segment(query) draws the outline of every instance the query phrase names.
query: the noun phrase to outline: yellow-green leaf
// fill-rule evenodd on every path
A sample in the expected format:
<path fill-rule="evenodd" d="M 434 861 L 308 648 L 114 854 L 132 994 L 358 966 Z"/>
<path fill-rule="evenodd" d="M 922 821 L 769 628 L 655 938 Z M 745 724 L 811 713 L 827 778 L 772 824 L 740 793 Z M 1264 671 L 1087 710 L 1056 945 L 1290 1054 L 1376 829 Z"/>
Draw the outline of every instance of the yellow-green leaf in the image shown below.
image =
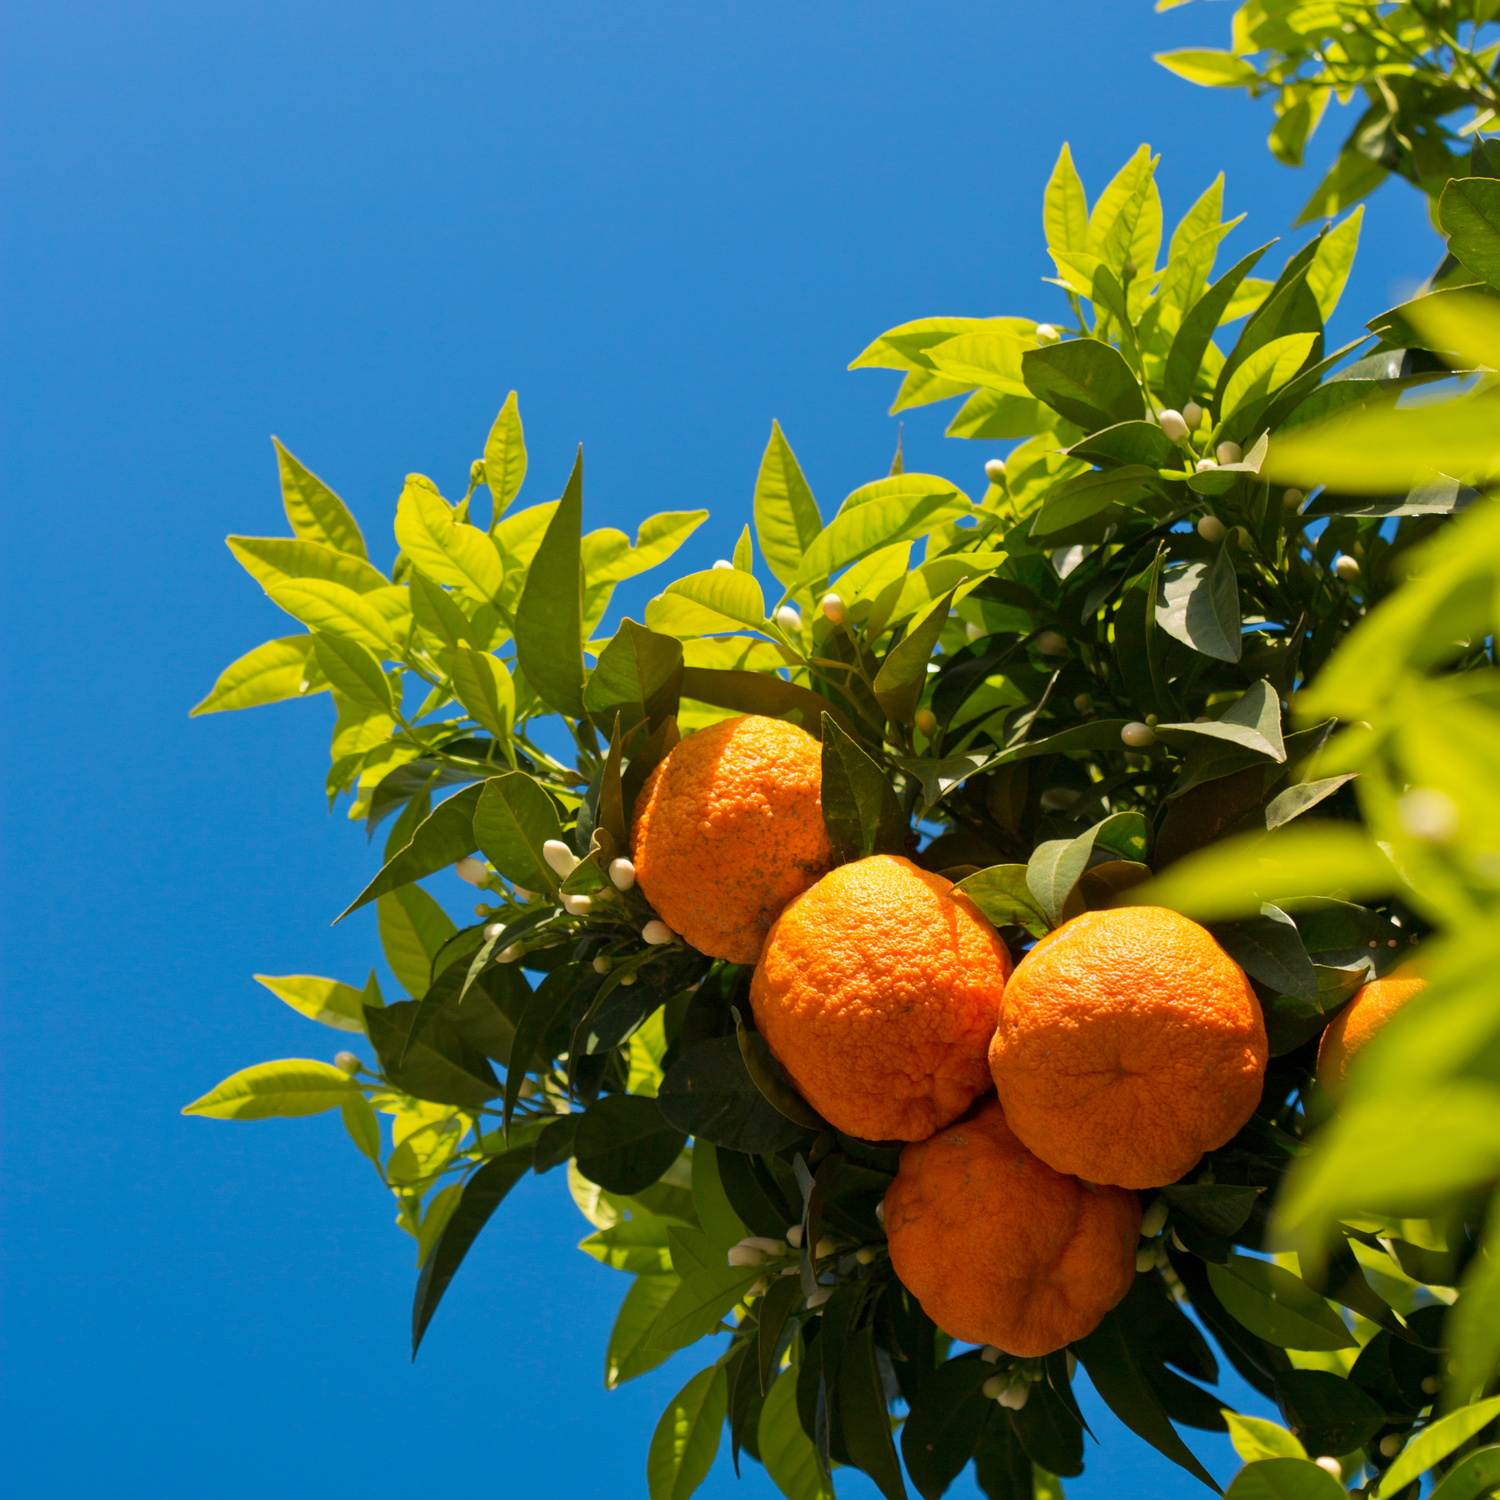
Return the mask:
<path fill-rule="evenodd" d="M 318 578 L 336 582 L 363 594 L 389 586 L 389 580 L 364 559 L 317 542 L 301 539 L 249 537 L 230 535 L 225 542 L 239 563 L 265 588 L 295 578 Z"/>
<path fill-rule="evenodd" d="M 716 1364 L 696 1374 L 671 1401 L 659 1421 L 648 1452 L 647 1475 L 650 1500 L 687 1500 L 706 1477 L 717 1451 L 727 1408 L 727 1379 L 722 1365 Z"/>
<path fill-rule="evenodd" d="M 299 1013 L 324 1025 L 347 1032 L 364 1033 L 363 1007 L 365 1000 L 364 991 L 331 979 L 306 975 L 272 976 L 256 974 L 254 978 L 273 994 Z"/>
<path fill-rule="evenodd" d="M 305 696 L 326 690 L 329 684 L 312 655 L 312 638 L 310 634 L 273 640 L 262 644 L 233 663 L 221 673 L 210 693 L 190 711 L 190 716 L 240 709 Z"/>
<path fill-rule="evenodd" d="M 284 506 L 289 522 L 298 537 L 323 544 L 363 560 L 367 555 L 360 528 L 340 498 L 314 474 L 303 466 L 273 435 L 272 440 L 276 450 Z"/>
<path fill-rule="evenodd" d="M 1211 49 L 1181 49 L 1153 55 L 1154 59 L 1161 65 L 1184 79 L 1204 86 L 1223 87 L 1239 87 L 1253 82 L 1258 76 L 1254 67 L 1232 53 Z"/>
<path fill-rule="evenodd" d="M 255 1065 L 232 1075 L 204 1096 L 185 1107 L 181 1113 L 215 1118 L 248 1120 L 272 1117 L 290 1117 L 314 1114 L 339 1106 L 357 1087 L 342 1069 L 316 1060 L 288 1059 Z"/>
<path fill-rule="evenodd" d="M 454 511 L 424 476 L 409 475 L 398 502 L 394 533 L 402 551 L 431 579 L 453 587 L 476 603 L 490 603 L 500 591 L 504 573 L 495 545 L 483 531 L 456 520 Z"/>
<path fill-rule="evenodd" d="M 804 554 L 822 528 L 822 519 L 813 494 L 778 423 L 773 420 L 771 435 L 761 461 L 753 500 L 753 516 L 761 551 L 774 576 L 785 586 L 798 575 Z"/>
<path fill-rule="evenodd" d="M 494 518 L 498 519 L 512 502 L 522 486 L 527 468 L 527 458 L 522 425 L 519 415 L 517 394 L 513 389 L 508 395 L 487 437 L 484 453 L 485 481 L 491 491 Z"/>
<path fill-rule="evenodd" d="M 492 655 L 465 647 L 460 647 L 451 654 L 449 665 L 455 692 L 470 716 L 497 738 L 508 757 L 512 754 L 510 742 L 510 727 L 515 717 L 515 691 L 511 676 L 504 664 Z"/>

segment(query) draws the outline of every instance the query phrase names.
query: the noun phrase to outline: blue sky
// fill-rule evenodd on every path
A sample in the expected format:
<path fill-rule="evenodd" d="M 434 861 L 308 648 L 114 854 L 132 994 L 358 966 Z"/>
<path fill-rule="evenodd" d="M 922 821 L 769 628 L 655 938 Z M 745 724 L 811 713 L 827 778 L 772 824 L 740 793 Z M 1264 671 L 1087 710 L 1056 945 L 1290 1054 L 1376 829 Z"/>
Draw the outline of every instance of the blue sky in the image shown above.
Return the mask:
<path fill-rule="evenodd" d="M 1270 161 L 1267 110 L 1190 87 L 1151 64 L 1152 49 L 1223 42 L 1230 9 L 1196 4 L 1157 18 L 1143 0 L 1058 3 L 458 3 L 21 2 L 3 17 L 3 425 L 7 553 L 4 1010 L 0 1020 L 0 1127 L 8 1170 L 0 1217 L 0 1311 L 10 1482 L 54 1496 L 312 1496 L 354 1485 L 410 1494 L 547 1484 L 570 1494 L 644 1495 L 643 1460 L 658 1410 L 691 1371 L 692 1354 L 612 1395 L 600 1385 L 605 1336 L 626 1282 L 572 1248 L 586 1231 L 558 1174 L 518 1190 L 469 1259 L 413 1368 L 405 1357 L 413 1260 L 387 1197 L 331 1117 L 242 1127 L 179 1117 L 178 1107 L 239 1066 L 275 1056 L 330 1055 L 339 1043 L 252 984 L 251 971 L 360 977 L 377 953 L 370 913 L 328 928 L 377 859 L 349 823 L 324 814 L 328 700 L 188 722 L 221 666 L 289 625 L 231 560 L 223 535 L 282 533 L 271 431 L 348 500 L 384 566 L 401 476 L 416 469 L 457 490 L 506 391 L 519 388 L 533 467 L 523 501 L 555 497 L 580 440 L 587 454 L 586 522 L 630 529 L 652 511 L 707 506 L 714 516 L 681 554 L 682 572 L 726 553 L 742 522 L 771 418 L 780 418 L 824 507 L 889 465 L 895 376 L 843 368 L 873 335 L 929 314 L 1060 314 L 1040 234 L 1040 189 L 1065 138 L 1093 195 L 1142 139 L 1164 154 L 1159 175 L 1172 221 L 1222 167 L 1242 249 L 1286 230 L 1315 179 Z M 1418 197 L 1398 183 L 1375 198 L 1337 333 L 1404 296 L 1440 253 Z M 1077 1497 L 1198 1489 L 1103 1417 Z M 976 490 L 990 446 L 943 440 L 940 408 L 908 416 L 906 461 Z M 722 1458 L 703 1494 L 772 1495 L 754 1466 L 739 1487 Z M 1194 1443 L 1221 1478 L 1235 1467 L 1222 1438 Z M 468 890 L 445 876 L 431 886 L 456 911 Z M 1346 125 L 1338 119 L 1312 154 L 1322 164 Z M 659 582 L 616 594 L 636 609 Z"/>

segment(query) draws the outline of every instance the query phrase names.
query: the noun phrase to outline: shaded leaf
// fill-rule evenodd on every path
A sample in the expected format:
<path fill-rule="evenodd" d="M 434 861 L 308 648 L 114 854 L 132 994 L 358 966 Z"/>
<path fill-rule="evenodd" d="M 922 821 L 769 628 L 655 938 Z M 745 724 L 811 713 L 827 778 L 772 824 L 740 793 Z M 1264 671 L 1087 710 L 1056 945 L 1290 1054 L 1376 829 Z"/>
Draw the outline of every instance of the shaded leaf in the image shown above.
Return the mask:
<path fill-rule="evenodd" d="M 610 1192 L 634 1194 L 656 1182 L 678 1156 L 685 1141 L 685 1133 L 673 1127 L 652 1099 L 626 1094 L 610 1094 L 593 1103 L 578 1121 L 573 1149 L 581 1174 Z"/>
<path fill-rule="evenodd" d="M 725 1036 L 702 1042 L 686 1051 L 666 1072 L 656 1099 L 661 1115 L 680 1130 L 732 1152 L 767 1152 L 781 1150 L 806 1137 L 806 1127 L 787 1118 L 767 1099 L 749 1075 L 736 1036 Z"/>
<path fill-rule="evenodd" d="M 583 717 L 583 613 L 581 539 L 583 466 L 581 445 L 568 483 L 527 572 L 525 585 L 516 608 L 515 625 L 517 662 L 531 688 L 547 706 L 574 719 Z"/>

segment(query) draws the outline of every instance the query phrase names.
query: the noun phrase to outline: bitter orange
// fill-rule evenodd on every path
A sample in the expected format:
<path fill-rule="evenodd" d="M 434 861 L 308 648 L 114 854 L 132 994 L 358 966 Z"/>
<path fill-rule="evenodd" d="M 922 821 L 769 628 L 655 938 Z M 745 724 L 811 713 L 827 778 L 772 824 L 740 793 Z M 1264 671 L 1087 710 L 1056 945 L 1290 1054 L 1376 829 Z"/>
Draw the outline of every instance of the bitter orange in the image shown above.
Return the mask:
<path fill-rule="evenodd" d="M 1323 1033 L 1317 1056 L 1317 1076 L 1324 1089 L 1335 1099 L 1341 1097 L 1352 1066 L 1359 1054 L 1396 1012 L 1425 990 L 1427 982 L 1413 973 L 1414 964 L 1405 964 L 1385 977 L 1366 983 Z"/>

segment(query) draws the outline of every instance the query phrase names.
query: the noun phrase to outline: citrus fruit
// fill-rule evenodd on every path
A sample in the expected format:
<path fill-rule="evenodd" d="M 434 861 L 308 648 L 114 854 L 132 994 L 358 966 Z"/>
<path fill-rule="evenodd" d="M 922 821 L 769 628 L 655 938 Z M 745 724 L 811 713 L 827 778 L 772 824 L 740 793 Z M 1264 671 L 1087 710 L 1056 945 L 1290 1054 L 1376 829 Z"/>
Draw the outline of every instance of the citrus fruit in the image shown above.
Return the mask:
<path fill-rule="evenodd" d="M 1248 979 L 1203 927 L 1168 909 L 1141 906 L 1085 912 L 1041 939 L 1024 958 L 1006 988 L 989 1063 L 1011 1128 L 1049 1166 L 1092 1182 L 1142 1189 L 1174 1182 L 1197 1163 L 1203 1153 L 1227 1142 L 1249 1118 L 1259 1099 L 1269 1049 L 1260 1007 Z"/>
<path fill-rule="evenodd" d="M 967 897 L 953 894 L 951 882 L 898 857 L 878 855 L 851 862 L 831 871 L 785 909 L 768 937 L 750 989 L 755 1020 L 772 1052 L 809 1103 L 844 1133 L 872 1140 L 921 1140 L 961 1114 L 990 1084 L 985 1054 L 1011 963 L 1005 943 Z"/>
<path fill-rule="evenodd" d="M 705 955 L 746 965 L 757 961 L 766 933 L 787 902 L 811 885 L 832 863 L 832 854 L 821 812 L 821 748 L 813 737 L 791 723 L 755 715 L 721 721 L 685 737 L 649 775 L 635 804 L 631 843 L 636 882 L 664 923 Z"/>
<path fill-rule="evenodd" d="M 945 1334 L 969 1343 L 990 1344 L 1020 1358 L 1044 1355 L 1088 1334 L 1132 1286 L 1142 1211 L 1136 1195 L 1118 1187 L 1092 1185 L 1054 1170 L 1029 1151 L 1012 1132 L 1000 1102 L 991 1096 L 966 1117 L 902 1151 L 898 1174 L 884 1198 L 885 1222 L 892 1264 L 900 1279 Z"/>
<path fill-rule="evenodd" d="M 1365 984 L 1325 1030 L 1319 1046 L 1316 1071 L 1320 1084 L 1335 1100 L 1342 1095 L 1350 1070 L 1358 1055 L 1395 1013 L 1426 988 L 1426 981 L 1412 972 L 1414 964 L 1405 964 L 1385 977 Z"/>

